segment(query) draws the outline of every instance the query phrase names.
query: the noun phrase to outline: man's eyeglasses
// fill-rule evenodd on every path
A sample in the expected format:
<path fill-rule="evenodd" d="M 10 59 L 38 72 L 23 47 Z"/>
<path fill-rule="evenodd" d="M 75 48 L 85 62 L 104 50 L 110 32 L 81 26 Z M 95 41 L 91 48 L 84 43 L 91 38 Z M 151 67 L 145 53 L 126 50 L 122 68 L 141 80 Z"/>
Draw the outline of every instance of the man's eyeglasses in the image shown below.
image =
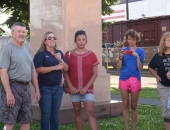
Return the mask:
<path fill-rule="evenodd" d="M 169 42 L 170 42 L 170 39 L 168 39 L 164 41 Z"/>
<path fill-rule="evenodd" d="M 51 39 L 56 40 L 56 37 L 48 37 L 47 40 L 53 40 Z"/>

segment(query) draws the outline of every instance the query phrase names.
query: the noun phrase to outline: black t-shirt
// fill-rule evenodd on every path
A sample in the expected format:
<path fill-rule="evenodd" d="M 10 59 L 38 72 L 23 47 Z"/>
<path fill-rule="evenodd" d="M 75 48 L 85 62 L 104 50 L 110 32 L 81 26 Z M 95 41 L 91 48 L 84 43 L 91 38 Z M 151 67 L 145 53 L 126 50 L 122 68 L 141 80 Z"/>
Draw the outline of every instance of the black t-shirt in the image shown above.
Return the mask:
<path fill-rule="evenodd" d="M 166 74 L 170 69 L 170 58 L 167 57 L 170 57 L 170 53 L 169 56 L 167 53 L 166 56 L 163 52 L 162 56 L 159 56 L 158 53 L 156 54 L 155 55 L 150 62 L 148 66 L 153 69 L 157 69 L 157 73 L 160 78 L 161 78 L 161 82 L 160 83 L 165 86 L 170 87 L 170 81 L 168 78 L 167 80 Z"/>

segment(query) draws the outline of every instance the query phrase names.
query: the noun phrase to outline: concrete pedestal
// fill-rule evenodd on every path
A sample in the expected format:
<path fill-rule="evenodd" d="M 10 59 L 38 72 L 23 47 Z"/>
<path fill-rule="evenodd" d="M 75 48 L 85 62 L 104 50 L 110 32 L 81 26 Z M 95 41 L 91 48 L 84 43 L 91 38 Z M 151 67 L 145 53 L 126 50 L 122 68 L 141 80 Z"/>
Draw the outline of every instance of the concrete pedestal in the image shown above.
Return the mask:
<path fill-rule="evenodd" d="M 97 119 L 108 118 L 108 117 L 112 117 L 120 115 L 122 115 L 122 102 L 115 101 L 112 101 L 108 102 L 103 102 L 95 103 L 95 114 Z M 74 113 L 72 106 L 62 106 L 60 110 L 60 115 L 59 120 L 60 118 L 60 123 L 61 125 L 66 124 L 73 123 L 75 122 L 75 118 Z M 40 120 L 40 111 L 38 105 L 33 105 L 33 111 L 34 119 L 36 120 Z M 85 110 L 82 104 L 82 110 L 83 120 L 87 121 L 87 116 L 85 112 Z"/>
<path fill-rule="evenodd" d="M 42 41 L 43 34 L 47 31 L 53 31 L 57 36 L 57 48 L 61 50 L 65 53 L 68 50 L 75 48 L 74 37 L 75 31 L 82 30 L 86 31 L 88 43 L 87 44 L 87 48 L 91 50 L 96 54 L 98 59 L 100 63 L 99 67 L 98 76 L 94 84 L 95 87 L 94 92 L 96 103 L 100 103 L 99 110 L 96 114 L 98 118 L 98 113 L 102 110 L 104 111 L 100 114 L 108 113 L 112 113 L 110 111 L 111 106 L 115 103 L 110 103 L 110 75 L 106 73 L 106 69 L 102 65 L 102 57 L 101 53 L 102 51 L 101 47 L 102 45 L 101 40 L 102 42 L 101 13 L 101 0 L 43 0 L 30 0 L 30 26 L 31 42 L 30 46 L 33 56 L 37 51 Z M 72 111 L 72 106 L 70 102 L 68 94 L 64 94 L 61 107 L 61 119 L 66 114 L 72 114 L 66 117 L 74 117 L 73 113 L 68 111 Z M 33 104 L 34 112 L 34 119 L 39 119 L 37 115 L 39 112 L 39 107 Z M 68 121 L 61 121 L 61 124 L 63 124 Z M 104 107 L 109 109 L 100 109 L 104 105 Z M 32 98 L 34 93 L 34 91 L 32 88 Z M 95 104 L 95 108 L 99 108 L 97 104 Z M 107 102 L 106 106 L 103 103 Z M 118 106 L 121 104 L 120 102 Z"/>

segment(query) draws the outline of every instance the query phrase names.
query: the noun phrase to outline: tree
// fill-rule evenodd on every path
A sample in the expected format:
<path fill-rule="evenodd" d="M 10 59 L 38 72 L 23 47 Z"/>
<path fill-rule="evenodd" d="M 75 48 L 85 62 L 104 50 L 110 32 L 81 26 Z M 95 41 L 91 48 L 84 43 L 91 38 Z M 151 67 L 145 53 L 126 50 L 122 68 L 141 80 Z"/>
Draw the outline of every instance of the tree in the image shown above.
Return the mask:
<path fill-rule="evenodd" d="M 102 14 L 103 16 L 107 15 L 111 15 L 113 12 L 113 11 L 110 7 L 114 5 L 115 5 L 121 1 L 119 0 L 102 0 Z M 106 30 L 104 29 L 109 25 L 113 23 L 114 22 L 106 22 L 108 23 L 103 22 L 103 19 L 102 22 L 102 30 Z"/>
<path fill-rule="evenodd" d="M 29 0 L 0 0 L 0 7 L 1 11 L 3 8 L 3 12 L 12 15 L 2 24 L 8 25 L 6 26 L 11 27 L 14 22 L 18 22 L 19 21 L 25 23 L 27 27 L 28 31 L 29 31 L 30 16 L 29 13 Z M 102 15 L 108 15 L 112 14 L 113 10 L 109 7 L 116 4 L 120 1 L 118 0 L 102 0 Z M 102 27 L 104 28 L 111 23 L 104 23 L 101 25 L 103 25 Z M 1 27 L 0 30 L 0 34 L 4 33 L 4 31 Z M 29 32 L 28 33 L 29 35 Z"/>
<path fill-rule="evenodd" d="M 4 13 L 9 14 L 10 14 L 10 16 L 3 24 L 7 25 L 10 28 L 14 22 L 20 22 L 18 21 L 25 23 L 27 27 L 28 31 L 28 35 L 29 33 L 29 25 L 30 21 L 29 8 L 29 0 L 1 0 L 0 3 L 0 9 L 3 10 Z M 3 30 L 1 27 L 0 29 L 0 34 L 2 33 L 1 29 Z"/>
<path fill-rule="evenodd" d="M 4 33 L 6 32 L 0 27 L 0 36 Z"/>
<path fill-rule="evenodd" d="M 2 28 L 1 26 L 0 29 L 0 36 L 4 33 L 6 32 L 2 29 Z M 0 14 L 3 12 L 1 8 L 0 10 Z M 1 18 L 1 14 L 0 16 Z M 1 24 L 0 23 L 0 25 L 1 25 Z"/>

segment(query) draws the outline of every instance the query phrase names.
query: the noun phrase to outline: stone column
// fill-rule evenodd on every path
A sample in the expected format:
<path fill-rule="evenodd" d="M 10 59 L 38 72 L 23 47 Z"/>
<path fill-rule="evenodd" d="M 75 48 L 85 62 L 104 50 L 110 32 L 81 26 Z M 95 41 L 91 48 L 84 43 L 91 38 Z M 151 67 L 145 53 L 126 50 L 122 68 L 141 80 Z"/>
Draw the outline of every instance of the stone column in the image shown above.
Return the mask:
<path fill-rule="evenodd" d="M 74 41 L 74 35 L 77 30 L 82 30 L 86 31 L 88 43 L 87 44 L 87 48 L 93 51 L 97 55 L 99 62 L 100 60 L 99 70 L 99 74 L 97 79 L 94 84 L 95 88 L 95 98 L 96 102 L 106 101 L 110 101 L 110 75 L 106 74 L 106 70 L 102 66 L 102 54 L 101 56 L 102 48 L 102 32 L 101 24 L 102 26 L 101 19 L 101 0 L 75 0 L 67 1 L 69 0 L 64 0 L 62 4 L 63 4 L 63 8 L 62 12 L 63 18 L 63 43 L 65 44 L 64 49 L 64 51 L 75 48 Z"/>
<path fill-rule="evenodd" d="M 86 31 L 88 43 L 87 44 L 87 48 L 95 52 L 100 62 L 98 74 L 98 77 L 94 83 L 95 89 L 94 93 L 96 102 L 110 102 L 110 75 L 106 73 L 106 71 L 102 65 L 102 57 L 101 53 L 102 51 L 101 47 L 102 45 L 101 12 L 101 0 L 46 0 L 30 0 L 30 22 L 31 42 L 30 47 L 33 54 L 34 55 L 38 49 L 42 41 L 43 34 L 47 31 L 53 31 L 57 36 L 57 48 L 61 50 L 65 53 L 68 50 L 75 48 L 74 37 L 75 31 L 82 30 Z M 68 94 L 64 94 L 62 102 L 62 106 L 69 106 L 71 105 Z"/>

